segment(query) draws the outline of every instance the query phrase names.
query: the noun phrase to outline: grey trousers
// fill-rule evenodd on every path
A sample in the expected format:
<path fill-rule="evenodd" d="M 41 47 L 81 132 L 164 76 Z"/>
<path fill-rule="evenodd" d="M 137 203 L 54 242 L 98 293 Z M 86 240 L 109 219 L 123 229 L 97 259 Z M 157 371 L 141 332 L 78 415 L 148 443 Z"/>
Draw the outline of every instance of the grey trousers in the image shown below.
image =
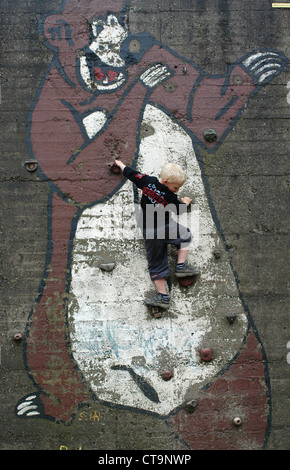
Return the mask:
<path fill-rule="evenodd" d="M 178 248 L 187 248 L 192 240 L 192 235 L 189 229 L 181 225 L 176 223 L 176 232 L 178 236 L 175 238 L 169 238 L 167 232 L 163 238 L 158 236 L 156 232 L 152 233 L 144 230 L 143 234 L 145 242 L 145 247 L 147 256 L 148 268 L 152 281 L 159 279 L 168 277 L 170 273 L 168 262 L 168 252 L 167 250 L 168 244 L 174 245 Z"/>

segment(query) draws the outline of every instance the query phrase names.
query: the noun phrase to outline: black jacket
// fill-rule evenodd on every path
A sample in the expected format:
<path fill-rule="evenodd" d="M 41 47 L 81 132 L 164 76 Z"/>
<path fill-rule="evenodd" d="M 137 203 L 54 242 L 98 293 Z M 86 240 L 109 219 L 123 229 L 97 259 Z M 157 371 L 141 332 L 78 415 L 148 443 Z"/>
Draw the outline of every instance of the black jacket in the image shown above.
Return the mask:
<path fill-rule="evenodd" d="M 187 204 L 180 202 L 177 195 L 160 182 L 157 177 L 144 174 L 134 170 L 126 165 L 123 174 L 130 180 L 140 189 L 142 190 L 141 205 L 143 212 L 143 229 L 155 229 L 164 227 L 168 227 L 170 223 L 174 223 L 170 213 L 178 215 L 187 211 Z"/>

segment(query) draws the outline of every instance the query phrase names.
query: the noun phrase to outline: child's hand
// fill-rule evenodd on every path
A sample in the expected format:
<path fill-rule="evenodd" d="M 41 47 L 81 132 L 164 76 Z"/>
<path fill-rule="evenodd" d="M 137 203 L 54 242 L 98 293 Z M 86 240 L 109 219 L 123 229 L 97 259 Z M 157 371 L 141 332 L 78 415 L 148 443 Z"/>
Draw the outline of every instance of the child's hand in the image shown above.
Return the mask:
<path fill-rule="evenodd" d="M 119 159 L 115 159 L 114 164 L 117 166 L 123 171 L 126 165 L 121 161 Z"/>
<path fill-rule="evenodd" d="M 181 201 L 187 205 L 188 206 L 192 201 L 193 200 L 186 196 L 182 198 L 181 197 Z"/>

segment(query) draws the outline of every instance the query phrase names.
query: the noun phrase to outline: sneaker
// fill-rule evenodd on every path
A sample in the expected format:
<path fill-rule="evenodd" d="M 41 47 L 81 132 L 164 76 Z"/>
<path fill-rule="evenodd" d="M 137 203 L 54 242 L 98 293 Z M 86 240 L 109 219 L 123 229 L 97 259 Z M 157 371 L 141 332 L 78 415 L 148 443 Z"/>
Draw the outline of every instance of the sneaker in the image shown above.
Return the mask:
<path fill-rule="evenodd" d="M 170 300 L 168 297 L 168 300 L 164 299 L 164 297 L 159 293 L 156 294 L 156 295 L 150 298 L 145 299 L 145 304 L 146 304 L 153 307 L 158 307 L 166 309 L 170 308 L 169 307 Z"/>
<path fill-rule="evenodd" d="M 175 273 L 176 277 L 182 278 L 180 277 L 195 276 L 200 274 L 200 273 L 199 269 L 195 267 L 190 266 L 189 264 L 185 262 L 181 267 L 177 266 L 176 265 Z"/>

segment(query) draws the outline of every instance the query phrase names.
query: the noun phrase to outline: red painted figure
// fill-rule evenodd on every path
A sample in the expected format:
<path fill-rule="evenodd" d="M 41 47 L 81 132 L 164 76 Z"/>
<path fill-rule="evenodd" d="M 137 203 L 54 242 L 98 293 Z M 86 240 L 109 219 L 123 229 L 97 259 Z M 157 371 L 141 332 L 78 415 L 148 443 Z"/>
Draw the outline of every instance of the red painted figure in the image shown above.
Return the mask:
<path fill-rule="evenodd" d="M 76 407 L 91 398 L 80 372 L 76 367 L 69 351 L 66 311 L 70 280 L 70 256 L 77 221 L 83 209 L 109 197 L 123 184 L 122 176 L 109 171 L 108 164 L 117 156 L 129 165 L 138 152 L 139 128 L 146 103 L 154 104 L 178 121 L 191 137 L 194 147 L 202 146 L 210 152 L 215 151 L 234 124 L 250 98 L 259 88 L 283 69 L 286 59 L 281 53 L 270 51 L 249 54 L 232 65 L 224 77 L 208 76 L 194 63 L 184 59 L 146 34 L 131 35 L 126 28 L 126 15 L 129 4 L 125 5 L 120 1 L 82 0 L 68 0 L 63 2 L 60 12 L 47 16 L 41 24 L 45 43 L 55 51 L 55 56 L 41 84 L 31 113 L 28 144 L 31 154 L 38 162 L 41 175 L 50 182 L 51 192 L 49 203 L 49 244 L 46 270 L 35 311 L 31 313 L 27 328 L 25 352 L 27 369 L 39 392 L 23 398 L 17 408 L 19 416 L 39 416 L 61 421 L 70 421 Z"/>

